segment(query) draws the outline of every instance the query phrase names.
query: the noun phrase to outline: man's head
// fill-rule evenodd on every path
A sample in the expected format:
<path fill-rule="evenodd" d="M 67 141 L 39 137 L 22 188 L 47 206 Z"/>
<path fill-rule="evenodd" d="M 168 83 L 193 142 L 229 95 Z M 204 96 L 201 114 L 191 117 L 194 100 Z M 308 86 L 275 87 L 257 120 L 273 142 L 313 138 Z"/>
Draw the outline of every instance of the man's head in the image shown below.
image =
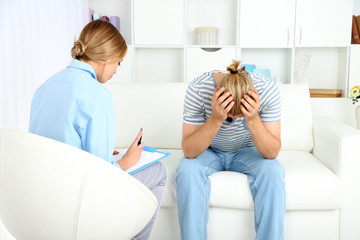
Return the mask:
<path fill-rule="evenodd" d="M 241 114 L 241 110 L 240 108 L 241 104 L 241 100 L 249 91 L 253 91 L 254 87 L 252 81 L 245 70 L 245 66 L 239 69 L 240 61 L 233 60 L 233 63 L 227 67 L 227 71 L 229 71 L 219 83 L 218 88 L 224 87 L 226 92 L 230 92 L 232 96 L 235 103 L 229 113 L 230 115 L 235 116 Z"/>

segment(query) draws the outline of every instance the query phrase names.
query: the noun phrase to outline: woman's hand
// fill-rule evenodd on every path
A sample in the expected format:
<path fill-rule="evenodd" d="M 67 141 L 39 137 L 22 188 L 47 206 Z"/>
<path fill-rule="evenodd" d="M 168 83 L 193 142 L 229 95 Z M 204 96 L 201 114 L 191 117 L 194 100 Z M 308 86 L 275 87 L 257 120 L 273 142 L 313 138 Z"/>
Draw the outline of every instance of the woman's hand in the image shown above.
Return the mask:
<path fill-rule="evenodd" d="M 260 107 L 260 98 L 258 93 L 255 88 L 254 91 L 249 91 L 241 100 L 241 104 L 240 108 L 243 114 L 243 116 L 246 121 L 250 121 L 256 117 L 258 116 L 258 111 Z"/>
<path fill-rule="evenodd" d="M 231 92 L 226 92 L 224 93 L 225 88 L 223 87 L 215 90 L 212 101 L 211 106 L 212 104 L 212 113 L 211 115 L 214 120 L 223 122 L 227 117 L 228 112 L 230 111 L 234 104 L 233 98 L 230 93 Z"/>
<path fill-rule="evenodd" d="M 129 148 L 128 149 L 126 153 L 123 157 L 122 159 L 117 162 L 123 170 L 127 170 L 128 169 L 137 163 L 141 156 L 141 154 L 143 150 L 144 143 L 137 145 L 143 133 L 143 131 L 140 131 L 136 138 Z"/>

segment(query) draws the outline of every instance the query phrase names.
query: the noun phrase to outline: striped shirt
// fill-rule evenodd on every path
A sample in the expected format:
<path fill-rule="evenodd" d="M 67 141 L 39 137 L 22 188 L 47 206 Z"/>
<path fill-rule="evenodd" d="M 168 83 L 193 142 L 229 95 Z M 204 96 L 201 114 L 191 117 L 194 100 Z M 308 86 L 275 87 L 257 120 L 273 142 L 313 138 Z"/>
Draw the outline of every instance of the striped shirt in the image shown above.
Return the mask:
<path fill-rule="evenodd" d="M 189 85 L 186 92 L 184 104 L 183 120 L 185 124 L 198 125 L 203 125 L 211 115 L 212 111 L 211 103 L 216 86 L 215 83 L 214 71 L 210 72 L 207 72 L 193 80 Z M 253 146 L 252 138 L 245 121 L 244 118 L 238 118 L 230 123 L 228 121 L 224 121 L 221 127 L 210 145 L 210 147 L 224 152 L 233 151 L 241 148 Z M 258 113 L 263 122 L 271 122 L 280 121 L 280 108 L 281 106 L 279 90 L 277 85 L 273 81 L 254 73 L 248 73 L 260 97 L 260 102 L 261 104 Z"/>

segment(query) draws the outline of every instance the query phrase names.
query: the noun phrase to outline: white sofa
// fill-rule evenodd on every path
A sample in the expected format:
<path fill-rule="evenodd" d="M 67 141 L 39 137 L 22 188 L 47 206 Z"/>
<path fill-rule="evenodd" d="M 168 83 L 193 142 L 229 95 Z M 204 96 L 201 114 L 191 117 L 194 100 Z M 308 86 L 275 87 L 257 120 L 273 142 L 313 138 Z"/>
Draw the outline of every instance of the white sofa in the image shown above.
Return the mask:
<path fill-rule="evenodd" d="M 282 149 L 278 158 L 285 169 L 285 178 L 287 197 L 287 210 L 285 218 L 285 240 L 356 240 L 360 239 L 360 131 L 343 123 L 343 120 L 351 125 L 355 122 L 344 117 L 343 113 L 350 114 L 352 104 L 344 99 L 310 99 L 307 85 L 281 85 L 282 109 Z M 168 171 L 168 182 L 163 202 L 152 235 L 152 240 L 176 240 L 180 238 L 177 214 L 175 183 L 176 168 L 183 155 L 181 147 L 182 112 L 186 83 L 132 84 L 110 83 L 106 85 L 112 93 L 117 117 L 117 131 L 116 148 L 121 149 L 129 146 L 142 126 L 144 130 L 143 143 L 170 152 L 171 156 L 162 161 Z M 246 176 L 240 173 L 228 172 L 220 172 L 211 176 L 212 185 L 208 231 L 208 240 L 239 239 L 249 240 L 255 238 L 252 200 Z M 0 239 L 13 239 L 6 233 L 0 227 Z M 0 165 L 0 171 L 4 174 L 4 167 Z M 24 148 L 23 154 L 32 149 Z M 328 114 L 331 118 L 319 116 Z M 89 158 L 86 153 L 83 158 Z"/>
<path fill-rule="evenodd" d="M 278 158 L 281 163 L 285 168 L 285 179 L 287 199 L 285 222 L 285 240 L 333 240 L 337 239 L 346 240 L 360 240 L 360 131 L 346 124 L 328 117 L 315 116 L 312 111 L 311 101 L 307 85 L 280 85 L 282 104 L 282 148 Z M 171 156 L 161 161 L 168 171 L 168 181 L 164 198 L 152 235 L 152 240 L 175 240 L 180 239 L 177 210 L 175 184 L 176 168 L 183 155 L 181 148 L 182 114 L 184 95 L 187 87 L 187 83 L 130 84 L 108 83 L 107 86 L 113 96 L 117 120 L 117 131 L 116 148 L 121 149 L 129 146 L 142 126 L 144 130 L 143 141 L 146 145 L 170 152 Z M 247 178 L 244 174 L 232 172 L 220 172 L 211 176 L 212 187 L 210 202 L 210 212 L 208 228 L 208 240 L 255 239 L 253 212 L 253 204 Z M 319 106 L 319 101 L 314 103 Z"/>

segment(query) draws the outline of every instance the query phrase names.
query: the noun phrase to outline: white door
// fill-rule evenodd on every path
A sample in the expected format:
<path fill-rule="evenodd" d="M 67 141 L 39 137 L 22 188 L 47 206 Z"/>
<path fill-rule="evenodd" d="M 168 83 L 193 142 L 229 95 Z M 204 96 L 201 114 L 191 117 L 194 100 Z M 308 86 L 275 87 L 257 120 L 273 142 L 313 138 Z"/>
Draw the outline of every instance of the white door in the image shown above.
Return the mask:
<path fill-rule="evenodd" d="M 351 0 L 296 0 L 296 19 L 295 42 L 295 46 L 312 47 L 348 46 L 351 42 L 352 4 Z"/>
<path fill-rule="evenodd" d="M 251 47 L 289 47 L 293 46 L 294 27 L 295 15 L 295 0 L 241 0 L 240 9 L 240 47 L 244 48 Z"/>

